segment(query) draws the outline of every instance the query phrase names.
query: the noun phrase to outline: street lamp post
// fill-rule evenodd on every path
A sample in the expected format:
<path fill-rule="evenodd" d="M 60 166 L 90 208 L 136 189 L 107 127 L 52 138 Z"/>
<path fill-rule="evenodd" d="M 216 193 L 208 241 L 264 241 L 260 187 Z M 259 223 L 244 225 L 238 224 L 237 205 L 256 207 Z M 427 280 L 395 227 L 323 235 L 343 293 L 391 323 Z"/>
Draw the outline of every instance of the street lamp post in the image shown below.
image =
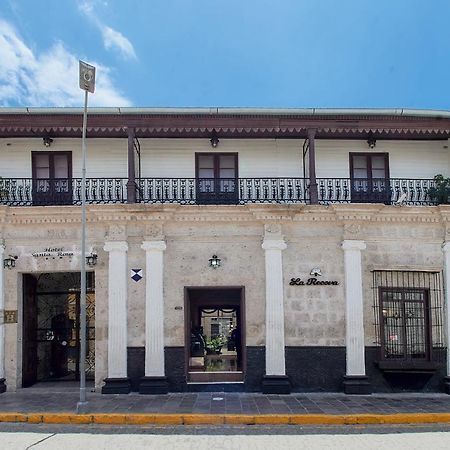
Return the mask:
<path fill-rule="evenodd" d="M 86 394 L 86 371 L 85 367 L 86 353 L 86 258 L 86 165 L 86 140 L 87 114 L 88 92 L 94 93 L 95 87 L 95 67 L 79 60 L 79 85 L 81 89 L 85 91 L 82 136 L 82 178 L 81 193 L 82 221 L 81 252 L 81 275 L 80 298 L 80 362 L 79 366 L 80 374 L 80 399 L 77 405 L 77 413 L 84 413 L 87 405 Z"/>

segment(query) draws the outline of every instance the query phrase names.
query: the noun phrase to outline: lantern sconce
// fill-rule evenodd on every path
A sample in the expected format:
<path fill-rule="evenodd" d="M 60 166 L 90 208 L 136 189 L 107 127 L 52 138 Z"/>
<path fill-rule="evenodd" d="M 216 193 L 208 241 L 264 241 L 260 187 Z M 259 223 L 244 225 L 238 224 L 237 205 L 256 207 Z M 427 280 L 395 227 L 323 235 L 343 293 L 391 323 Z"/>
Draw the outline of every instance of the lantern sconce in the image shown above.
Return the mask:
<path fill-rule="evenodd" d="M 43 137 L 43 143 L 45 147 L 50 147 L 53 141 L 54 140 L 50 137 L 48 136 L 44 136 L 46 137 Z"/>
<path fill-rule="evenodd" d="M 16 264 L 16 260 L 18 259 L 18 256 L 15 256 L 9 255 L 9 257 L 4 259 L 3 262 L 3 267 L 5 268 L 12 269 L 14 268 Z"/>
<path fill-rule="evenodd" d="M 216 132 L 217 131 L 213 130 L 211 140 L 210 138 L 210 143 L 213 148 L 216 148 L 220 142 Z"/>
<path fill-rule="evenodd" d="M 375 148 L 376 144 L 376 139 L 373 134 L 371 130 L 368 135 L 367 143 L 369 148 L 371 149 Z"/>
<path fill-rule="evenodd" d="M 215 269 L 219 267 L 220 267 L 221 263 L 221 259 L 216 256 L 218 255 L 213 255 L 212 258 L 209 259 L 209 266 Z"/>
<path fill-rule="evenodd" d="M 92 267 L 96 265 L 97 264 L 97 260 L 98 256 L 96 253 L 92 252 L 92 253 L 86 256 L 86 265 L 89 265 L 87 266 Z"/>

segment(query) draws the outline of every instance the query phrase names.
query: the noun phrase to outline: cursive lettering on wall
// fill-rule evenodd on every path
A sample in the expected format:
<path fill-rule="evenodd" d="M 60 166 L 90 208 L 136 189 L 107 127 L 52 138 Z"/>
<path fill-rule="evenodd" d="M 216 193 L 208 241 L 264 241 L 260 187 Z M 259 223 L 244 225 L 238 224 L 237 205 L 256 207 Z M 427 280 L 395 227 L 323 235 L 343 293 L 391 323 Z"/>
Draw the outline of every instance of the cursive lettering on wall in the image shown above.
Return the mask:
<path fill-rule="evenodd" d="M 339 282 L 335 280 L 320 280 L 316 278 L 309 278 L 308 280 L 304 281 L 300 278 L 291 278 L 289 285 L 294 286 L 309 286 L 330 285 L 334 286 L 339 285 Z"/>

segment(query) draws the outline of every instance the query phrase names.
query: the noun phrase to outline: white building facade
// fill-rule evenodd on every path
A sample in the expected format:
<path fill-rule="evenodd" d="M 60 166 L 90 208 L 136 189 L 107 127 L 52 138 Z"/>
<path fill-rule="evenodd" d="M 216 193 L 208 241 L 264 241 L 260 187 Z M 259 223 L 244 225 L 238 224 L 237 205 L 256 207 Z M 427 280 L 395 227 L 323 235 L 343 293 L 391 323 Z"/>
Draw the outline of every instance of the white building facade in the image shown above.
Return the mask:
<path fill-rule="evenodd" d="M 228 390 L 279 393 L 321 391 L 356 393 L 408 391 L 450 392 L 448 346 L 449 327 L 450 227 L 449 189 L 445 179 L 450 173 L 450 113 L 433 111 L 263 110 L 201 109 L 197 110 L 115 109 L 91 110 L 88 121 L 87 204 L 87 261 L 81 261 L 81 110 L 5 110 L 0 111 L 0 289 L 0 390 L 14 390 L 51 380 L 77 381 L 79 370 L 80 265 L 84 263 L 88 271 L 87 314 L 87 375 L 97 389 L 105 394 L 135 391 L 147 394 L 175 391 Z"/>

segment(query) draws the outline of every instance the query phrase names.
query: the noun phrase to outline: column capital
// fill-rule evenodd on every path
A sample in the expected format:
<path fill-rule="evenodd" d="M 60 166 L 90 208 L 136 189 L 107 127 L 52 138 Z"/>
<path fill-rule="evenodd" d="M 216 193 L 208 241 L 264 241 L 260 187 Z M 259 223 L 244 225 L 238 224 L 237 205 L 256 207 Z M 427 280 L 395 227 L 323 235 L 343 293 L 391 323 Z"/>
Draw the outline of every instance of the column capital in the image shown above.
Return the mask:
<path fill-rule="evenodd" d="M 344 251 L 347 250 L 364 250 L 366 249 L 366 245 L 364 241 L 360 240 L 344 240 L 342 243 L 342 248 Z"/>
<path fill-rule="evenodd" d="M 442 245 L 442 249 L 444 253 L 450 252 L 450 241 L 445 241 Z"/>
<path fill-rule="evenodd" d="M 152 251 L 156 252 L 158 251 L 162 252 L 166 250 L 166 245 L 165 241 L 161 240 L 159 241 L 143 241 L 141 248 L 147 252 L 151 252 Z"/>
<path fill-rule="evenodd" d="M 287 245 L 283 239 L 264 239 L 263 243 L 262 244 L 262 248 L 265 250 L 279 250 L 281 251 L 286 249 Z"/>
<path fill-rule="evenodd" d="M 125 241 L 106 241 L 103 250 L 107 252 L 113 251 L 126 252 L 128 251 L 128 243 Z"/>

